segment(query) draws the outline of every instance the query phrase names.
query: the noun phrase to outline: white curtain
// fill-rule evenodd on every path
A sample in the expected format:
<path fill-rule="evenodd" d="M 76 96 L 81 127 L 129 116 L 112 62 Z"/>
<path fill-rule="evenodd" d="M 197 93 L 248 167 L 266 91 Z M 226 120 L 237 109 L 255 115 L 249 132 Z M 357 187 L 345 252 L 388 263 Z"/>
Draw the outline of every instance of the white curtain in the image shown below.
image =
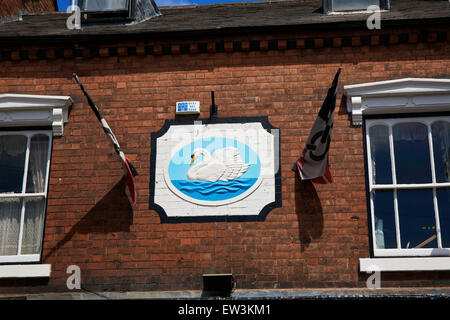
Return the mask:
<path fill-rule="evenodd" d="M 40 251 L 42 240 L 44 219 L 45 199 L 41 198 L 39 199 L 27 199 L 26 202 L 25 212 L 24 227 L 22 241 L 22 245 L 21 254 L 36 254 L 40 253 Z"/>
<path fill-rule="evenodd" d="M 24 227 L 22 241 L 22 254 L 35 254 L 39 253 L 42 240 L 44 218 L 45 202 L 45 198 L 37 198 L 33 199 L 27 198 L 26 203 L 25 210 Z M 35 135 L 31 138 L 28 171 L 26 193 L 40 193 L 45 191 L 46 174 L 48 157 L 48 153 L 49 137 L 40 133 L 39 135 Z"/>
<path fill-rule="evenodd" d="M 18 242 L 20 226 L 21 200 L 18 198 L 0 198 L 0 255 L 16 255 L 18 251 Z M 19 135 L 2 135 L 0 138 L 0 170 L 7 170 L 6 175 L 0 174 L 0 191 L 5 193 L 20 192 L 22 186 L 11 183 L 11 168 L 22 166 L 22 176 L 23 174 L 23 163 L 13 163 L 11 157 L 15 157 L 21 154 L 25 154 L 27 137 Z M 6 179 L 3 184 L 1 179 Z"/>
<path fill-rule="evenodd" d="M 36 135 L 32 137 L 30 145 L 30 150 L 26 192 L 29 193 L 39 193 L 45 191 L 45 183 L 47 163 L 48 148 L 49 140 L 48 136 L 44 135 Z"/>
<path fill-rule="evenodd" d="M 13 255 L 17 254 L 18 239 L 19 233 L 20 216 L 21 208 L 21 201 L 18 199 L 0 198 L 0 255 Z"/>

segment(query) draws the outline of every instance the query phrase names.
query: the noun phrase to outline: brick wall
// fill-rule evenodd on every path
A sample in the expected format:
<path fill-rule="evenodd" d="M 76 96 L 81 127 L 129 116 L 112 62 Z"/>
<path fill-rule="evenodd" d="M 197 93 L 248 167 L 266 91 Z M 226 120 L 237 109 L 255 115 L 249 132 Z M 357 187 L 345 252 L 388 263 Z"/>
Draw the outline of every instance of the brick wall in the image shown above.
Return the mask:
<path fill-rule="evenodd" d="M 82 286 L 90 291 L 149 290 L 201 290 L 203 273 L 233 273 L 238 288 L 328 288 L 365 287 L 368 275 L 359 272 L 358 259 L 369 256 L 362 127 L 352 127 L 341 91 L 338 95 L 335 122 L 330 153 L 330 165 L 335 182 L 329 185 L 315 185 L 299 181 L 291 168 L 303 148 L 311 127 L 338 66 L 343 67 L 339 86 L 409 77 L 450 78 L 450 30 L 444 27 L 439 29 L 428 29 L 425 38 L 418 37 L 420 29 L 382 30 L 389 40 L 377 32 L 368 37 L 342 32 L 342 37 L 326 33 L 261 36 L 258 51 L 250 48 L 258 36 L 223 39 L 206 39 L 174 40 L 170 54 L 164 53 L 164 43 L 143 43 L 100 43 L 97 48 L 85 47 L 77 57 L 73 48 L 39 47 L 4 48 L 0 66 L 0 93 L 17 93 L 71 96 L 75 102 L 62 138 L 54 138 L 43 254 L 43 262 L 53 265 L 50 280 L 0 280 L 0 292 L 23 292 L 66 291 L 66 267 L 77 264 L 81 269 Z M 210 92 L 214 89 L 220 117 L 267 116 L 272 125 L 281 129 L 282 207 L 271 211 L 264 222 L 219 222 L 161 224 L 157 213 L 149 209 L 150 134 L 162 128 L 165 119 L 173 119 L 175 101 L 199 100 L 203 106 L 201 118 L 209 117 Z M 138 201 L 132 208 L 125 195 L 120 162 L 72 77 L 73 72 L 77 73 L 112 128 L 126 153 L 141 174 L 136 177 Z M 450 272 L 412 272 L 408 273 L 382 273 L 382 287 L 433 287 L 450 285 Z M 183 53 L 179 50 L 188 41 L 198 50 L 196 43 L 206 43 L 206 53 Z M 295 49 L 288 47 L 286 39 L 295 38 Z M 241 50 L 233 50 L 233 41 L 241 41 Z M 213 46 L 223 40 L 223 51 Z M 268 47 L 275 40 L 277 49 Z"/>
<path fill-rule="evenodd" d="M 0 8 L 0 17 L 6 17 L 13 16 L 18 14 L 20 10 L 27 10 L 28 13 L 47 12 L 52 12 L 57 11 L 57 0 L 2 0 Z"/>

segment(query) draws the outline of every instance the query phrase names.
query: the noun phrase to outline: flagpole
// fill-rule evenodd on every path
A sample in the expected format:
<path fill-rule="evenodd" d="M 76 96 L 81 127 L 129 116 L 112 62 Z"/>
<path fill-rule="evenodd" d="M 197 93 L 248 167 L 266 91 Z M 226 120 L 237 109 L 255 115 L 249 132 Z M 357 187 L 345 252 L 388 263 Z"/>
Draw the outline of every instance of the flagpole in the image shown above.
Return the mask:
<path fill-rule="evenodd" d="M 85 89 L 83 85 L 76 74 L 73 72 L 73 76 L 78 85 L 87 99 L 89 105 L 99 121 L 102 125 L 103 129 L 106 134 L 110 139 L 114 146 L 116 152 L 124 163 L 127 176 L 127 182 L 129 186 L 130 192 L 134 202 L 136 201 L 136 194 L 134 188 L 134 183 L 132 179 L 133 177 L 138 175 L 138 172 L 125 155 L 121 149 L 116 137 L 110 128 L 108 124 L 101 114 L 98 108 L 90 96 Z"/>

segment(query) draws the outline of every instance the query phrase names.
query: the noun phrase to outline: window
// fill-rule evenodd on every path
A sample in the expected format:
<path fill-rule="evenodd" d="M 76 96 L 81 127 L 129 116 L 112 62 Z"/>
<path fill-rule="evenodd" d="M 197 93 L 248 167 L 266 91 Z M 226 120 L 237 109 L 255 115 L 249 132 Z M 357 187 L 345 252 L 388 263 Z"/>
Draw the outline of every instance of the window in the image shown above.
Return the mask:
<path fill-rule="evenodd" d="M 378 6 L 381 10 L 389 10 L 389 0 L 324 0 L 323 2 L 324 12 L 328 13 L 339 12 L 365 11 L 366 11 L 368 7 L 374 5 Z"/>
<path fill-rule="evenodd" d="M 448 255 L 450 251 L 450 116 L 439 117 L 393 118 L 365 120 L 365 130 L 367 149 L 369 190 L 373 246 L 375 256 L 415 256 Z"/>
<path fill-rule="evenodd" d="M 81 1 L 81 7 L 84 12 L 89 12 L 89 11 L 93 12 L 112 11 L 128 11 L 129 6 L 130 2 L 129 0 L 85 0 Z"/>
<path fill-rule="evenodd" d="M 352 126 L 364 125 L 363 135 L 365 140 L 367 197 L 371 258 L 360 258 L 360 271 L 425 271 L 450 270 L 450 182 L 449 178 L 450 118 L 450 79 L 404 78 L 400 79 L 343 86 Z"/>
<path fill-rule="evenodd" d="M 44 219 L 47 195 L 47 189 L 52 137 L 52 131 L 17 131 L 9 130 L 0 132 L 0 262 L 22 262 L 39 261 L 44 227 Z"/>
<path fill-rule="evenodd" d="M 90 24 L 102 23 L 127 22 L 133 21 L 137 23 L 141 22 L 160 15 L 160 12 L 157 6 L 153 0 L 93 0 L 78 0 L 78 14 L 81 9 L 81 17 L 83 24 L 89 25 Z M 66 10 L 66 6 L 61 9 Z"/>
<path fill-rule="evenodd" d="M 68 121 L 70 107 L 73 102 L 69 96 L 56 96 L 13 94 L 0 94 L 0 265 L 0 278 L 45 277 L 49 277 L 51 270 L 51 265 L 40 264 L 43 239 L 47 197 L 47 189 L 51 159 L 50 155 L 53 137 L 63 135 L 64 124 Z M 19 265 L 12 264 L 25 262 L 35 262 L 35 264 Z"/>

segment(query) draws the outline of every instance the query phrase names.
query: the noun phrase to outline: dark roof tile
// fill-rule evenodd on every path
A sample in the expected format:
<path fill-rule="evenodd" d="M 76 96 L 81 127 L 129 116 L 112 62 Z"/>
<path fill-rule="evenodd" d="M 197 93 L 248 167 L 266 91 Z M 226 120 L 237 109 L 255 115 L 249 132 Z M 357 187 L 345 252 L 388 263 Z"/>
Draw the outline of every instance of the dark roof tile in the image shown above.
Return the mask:
<path fill-rule="evenodd" d="M 11 22 L 0 24 L 0 37 L 1 41 L 10 40 L 20 40 L 26 38 L 40 39 L 38 38 L 58 39 L 78 37 L 82 38 L 115 36 L 139 34 L 153 34 L 209 32 L 225 32 L 233 30 L 296 26 L 299 28 L 307 26 L 329 26 L 335 24 L 347 24 L 356 23 L 364 26 L 368 13 L 340 14 L 323 14 L 321 8 L 322 0 L 293 0 L 291 1 L 257 2 L 220 4 L 195 6 L 165 7 L 160 8 L 162 15 L 138 24 L 119 24 L 83 26 L 82 30 L 70 30 L 66 28 L 66 21 L 69 15 L 65 13 L 51 14 L 40 14 L 24 16 L 22 21 Z M 382 22 L 388 22 L 400 24 L 416 20 L 450 21 L 450 1 L 434 0 L 391 0 L 391 11 L 382 13 Z"/>

